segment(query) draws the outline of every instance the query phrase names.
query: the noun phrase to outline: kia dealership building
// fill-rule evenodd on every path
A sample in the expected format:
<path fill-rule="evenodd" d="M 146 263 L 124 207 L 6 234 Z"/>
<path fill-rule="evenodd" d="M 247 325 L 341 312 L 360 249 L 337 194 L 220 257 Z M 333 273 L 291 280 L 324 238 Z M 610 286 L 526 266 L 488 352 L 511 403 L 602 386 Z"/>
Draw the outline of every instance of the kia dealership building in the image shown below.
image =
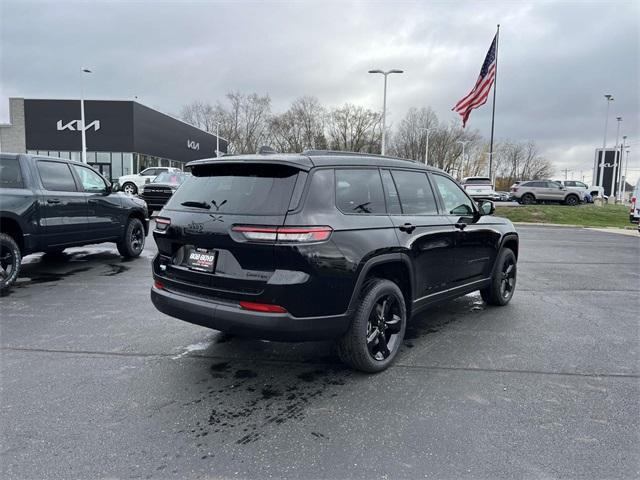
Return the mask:
<path fill-rule="evenodd" d="M 216 136 L 170 116 L 133 101 L 117 101 L 85 100 L 85 113 L 87 162 L 108 178 L 115 180 L 120 176 L 138 172 L 150 166 L 168 166 L 182 168 L 188 162 L 197 159 L 215 157 L 217 140 Z M 11 98 L 9 102 L 10 124 L 0 124 L 0 152 L 28 153 L 81 160 L 81 117 L 80 100 L 54 100 Z M 220 153 L 226 153 L 228 141 L 220 137 L 219 143 Z"/>

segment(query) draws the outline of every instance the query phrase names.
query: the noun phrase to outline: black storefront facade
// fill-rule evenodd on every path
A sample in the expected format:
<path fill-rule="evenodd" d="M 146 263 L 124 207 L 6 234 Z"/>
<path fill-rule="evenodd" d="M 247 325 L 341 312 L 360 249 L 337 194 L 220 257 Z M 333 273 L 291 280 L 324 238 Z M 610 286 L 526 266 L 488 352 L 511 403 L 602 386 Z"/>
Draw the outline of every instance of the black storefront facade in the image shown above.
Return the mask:
<path fill-rule="evenodd" d="M 150 166 L 162 166 L 183 168 L 187 162 L 198 159 L 216 157 L 216 136 L 172 117 L 133 101 L 119 101 L 85 100 L 85 113 L 87 162 L 109 178 L 116 179 L 120 176 L 138 172 Z M 79 100 L 56 100 L 24 99 L 22 104 L 12 99 L 11 109 L 23 107 L 23 112 L 10 116 L 23 120 L 24 149 L 28 153 L 81 160 L 81 113 Z M 219 146 L 221 154 L 227 151 L 227 141 L 220 137 Z"/>

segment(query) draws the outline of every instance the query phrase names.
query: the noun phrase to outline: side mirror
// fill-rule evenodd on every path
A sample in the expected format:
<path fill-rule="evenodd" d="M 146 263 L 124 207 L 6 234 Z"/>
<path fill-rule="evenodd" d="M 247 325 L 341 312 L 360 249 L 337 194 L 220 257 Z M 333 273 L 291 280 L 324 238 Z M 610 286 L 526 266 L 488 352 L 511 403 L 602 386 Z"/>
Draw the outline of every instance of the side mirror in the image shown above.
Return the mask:
<path fill-rule="evenodd" d="M 116 183 L 109 185 L 108 184 L 107 191 L 109 193 L 115 193 L 119 191 L 120 191 L 120 187 L 119 183 L 116 182 Z"/>
<path fill-rule="evenodd" d="M 488 200 L 484 200 L 477 206 L 479 206 L 480 214 L 484 216 L 485 215 L 492 215 L 495 211 L 495 207 L 493 202 Z"/>

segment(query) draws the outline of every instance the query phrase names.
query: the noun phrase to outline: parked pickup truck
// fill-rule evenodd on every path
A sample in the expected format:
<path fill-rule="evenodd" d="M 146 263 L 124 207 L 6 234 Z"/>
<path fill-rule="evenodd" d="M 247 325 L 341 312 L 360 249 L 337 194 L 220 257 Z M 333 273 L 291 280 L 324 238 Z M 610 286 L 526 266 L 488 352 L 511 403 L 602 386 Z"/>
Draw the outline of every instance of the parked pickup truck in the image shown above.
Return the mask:
<path fill-rule="evenodd" d="M 37 252 L 58 253 L 69 247 L 104 242 L 115 242 L 120 253 L 125 257 L 137 257 L 142 252 L 149 226 L 147 205 L 143 200 L 113 191 L 112 186 L 97 172 L 83 163 L 57 158 L 12 154 L 0 154 L 0 292 L 6 291 L 18 277 L 22 256 Z"/>

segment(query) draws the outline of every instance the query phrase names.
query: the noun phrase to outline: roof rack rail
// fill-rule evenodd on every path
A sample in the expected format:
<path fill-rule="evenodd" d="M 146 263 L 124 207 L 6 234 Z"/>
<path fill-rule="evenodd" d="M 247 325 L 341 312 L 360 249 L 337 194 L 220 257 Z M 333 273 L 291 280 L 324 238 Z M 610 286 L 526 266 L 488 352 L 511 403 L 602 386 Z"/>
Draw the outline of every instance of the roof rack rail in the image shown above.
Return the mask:
<path fill-rule="evenodd" d="M 416 163 L 414 160 L 401 158 L 392 156 L 384 155 L 374 153 L 358 152 L 347 151 L 327 150 L 315 150 L 312 149 L 308 150 L 304 150 L 301 155 L 312 156 L 332 156 L 330 155 L 339 156 L 359 156 L 363 157 L 368 156 L 368 157 L 373 156 L 381 158 L 387 158 L 397 160 L 404 160 L 410 162 Z"/>

